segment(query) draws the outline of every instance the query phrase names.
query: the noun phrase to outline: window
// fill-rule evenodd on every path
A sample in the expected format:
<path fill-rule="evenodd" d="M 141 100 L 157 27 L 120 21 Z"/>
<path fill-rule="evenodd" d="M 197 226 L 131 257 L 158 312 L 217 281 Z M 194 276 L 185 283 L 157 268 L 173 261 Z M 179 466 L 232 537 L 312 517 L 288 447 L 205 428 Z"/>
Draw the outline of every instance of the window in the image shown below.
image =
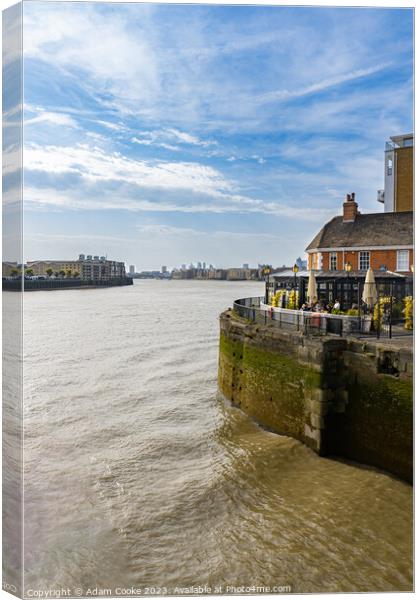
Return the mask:
<path fill-rule="evenodd" d="M 401 251 L 397 251 L 397 271 L 409 271 L 409 251 L 407 250 L 399 250 Z"/>
<path fill-rule="evenodd" d="M 330 257 L 330 267 L 329 267 L 331 271 L 337 270 L 337 253 L 335 252 L 330 252 L 329 259 Z"/>
<path fill-rule="evenodd" d="M 387 163 L 387 174 L 388 176 L 392 175 L 392 159 L 390 158 L 388 158 Z"/>
<path fill-rule="evenodd" d="M 323 256 L 321 252 L 317 253 L 317 269 L 319 269 L 321 270 L 323 266 L 322 261 Z"/>
<path fill-rule="evenodd" d="M 359 269 L 365 271 L 369 270 L 370 264 L 370 252 L 368 251 L 363 251 L 359 252 Z"/>

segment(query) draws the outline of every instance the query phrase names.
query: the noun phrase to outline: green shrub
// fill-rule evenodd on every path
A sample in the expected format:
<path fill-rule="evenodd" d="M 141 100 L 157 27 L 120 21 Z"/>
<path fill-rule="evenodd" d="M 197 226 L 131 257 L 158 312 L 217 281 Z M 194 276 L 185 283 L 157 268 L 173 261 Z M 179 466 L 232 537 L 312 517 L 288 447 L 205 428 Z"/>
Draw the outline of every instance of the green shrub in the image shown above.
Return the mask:
<path fill-rule="evenodd" d="M 404 298 L 404 307 L 403 312 L 405 319 L 405 323 L 404 327 L 408 330 L 412 330 L 413 328 L 413 298 L 412 296 L 408 296 Z"/>

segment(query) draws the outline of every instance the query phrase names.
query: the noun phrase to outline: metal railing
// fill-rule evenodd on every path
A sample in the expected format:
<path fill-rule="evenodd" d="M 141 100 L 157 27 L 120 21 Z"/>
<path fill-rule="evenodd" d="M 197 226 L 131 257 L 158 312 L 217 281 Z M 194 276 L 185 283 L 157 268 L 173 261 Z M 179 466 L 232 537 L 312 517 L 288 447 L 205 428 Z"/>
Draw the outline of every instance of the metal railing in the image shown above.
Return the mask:
<path fill-rule="evenodd" d="M 306 334 L 325 335 L 328 333 L 335 333 L 342 336 L 342 320 L 336 319 L 330 315 L 323 315 L 319 313 L 314 313 L 295 310 L 285 310 L 278 311 L 262 308 L 264 298 L 260 297 L 237 299 L 233 304 L 233 309 L 237 315 L 251 322 L 277 327 L 281 329 L 288 330 L 299 331 Z"/>
<path fill-rule="evenodd" d="M 300 310 L 282 309 L 274 309 L 264 304 L 264 297 L 252 297 L 236 300 L 233 304 L 234 312 L 239 316 L 251 322 L 277 327 L 286 330 L 300 331 L 305 334 L 318 335 L 328 335 L 364 337 L 389 338 L 412 335 L 412 331 L 405 329 L 402 319 L 397 320 L 389 316 L 383 319 L 373 327 L 372 319 L 370 315 L 351 316 L 326 313 L 308 312 Z"/>

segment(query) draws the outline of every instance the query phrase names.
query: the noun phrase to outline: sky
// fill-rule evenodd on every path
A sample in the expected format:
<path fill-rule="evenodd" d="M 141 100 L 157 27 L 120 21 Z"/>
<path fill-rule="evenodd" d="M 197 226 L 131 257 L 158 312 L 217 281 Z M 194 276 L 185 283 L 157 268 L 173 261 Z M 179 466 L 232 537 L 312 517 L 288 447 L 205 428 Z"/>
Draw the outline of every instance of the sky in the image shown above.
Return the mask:
<path fill-rule="evenodd" d="M 25 259 L 73 259 L 80 253 L 104 255 L 144 270 L 200 261 L 222 267 L 263 263 L 290 266 L 326 221 L 341 211 L 345 194 L 355 191 L 361 212 L 384 211 L 376 199 L 377 190 L 383 188 L 383 150 L 389 136 L 412 131 L 413 61 L 411 9 L 117 4 L 31 1 L 24 3 L 24 153 Z"/>

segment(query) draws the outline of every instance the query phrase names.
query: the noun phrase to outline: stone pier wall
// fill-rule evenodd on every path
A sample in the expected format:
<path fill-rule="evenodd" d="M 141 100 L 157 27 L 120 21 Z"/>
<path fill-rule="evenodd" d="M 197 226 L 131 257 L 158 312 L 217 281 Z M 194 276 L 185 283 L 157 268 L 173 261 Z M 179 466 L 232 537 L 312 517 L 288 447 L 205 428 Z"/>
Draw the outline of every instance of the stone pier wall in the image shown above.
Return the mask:
<path fill-rule="evenodd" d="M 367 343 L 351 338 L 343 338 L 307 336 L 295 331 L 286 331 L 270 326 L 251 324 L 227 310 L 220 319 L 219 388 L 226 397 L 270 430 L 296 438 L 321 455 L 336 455 L 387 470 L 407 480 L 412 481 L 412 350 L 393 350 L 376 343 Z"/>

